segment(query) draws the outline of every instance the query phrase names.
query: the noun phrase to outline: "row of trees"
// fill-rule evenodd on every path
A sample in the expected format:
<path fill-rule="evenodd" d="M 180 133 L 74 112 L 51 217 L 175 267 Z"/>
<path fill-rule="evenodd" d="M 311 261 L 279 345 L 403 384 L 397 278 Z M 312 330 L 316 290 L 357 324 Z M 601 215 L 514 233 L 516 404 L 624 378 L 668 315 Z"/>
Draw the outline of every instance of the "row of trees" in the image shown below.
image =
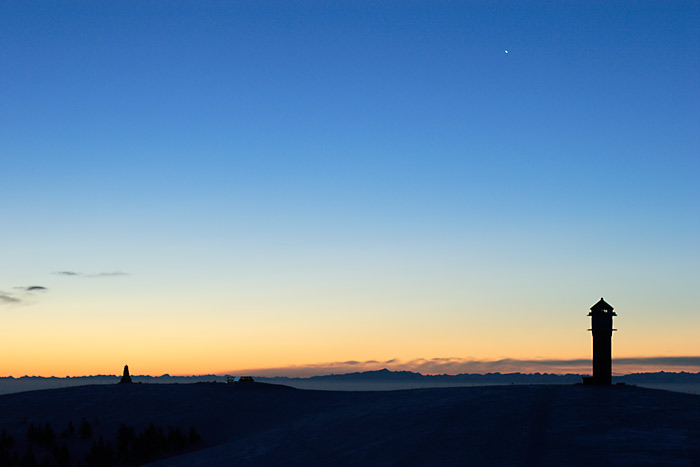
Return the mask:
<path fill-rule="evenodd" d="M 94 443 L 86 459 L 88 466 L 133 465 L 140 465 L 160 457 L 165 457 L 183 451 L 200 443 L 201 438 L 198 432 L 192 426 L 188 432 L 183 432 L 180 428 L 169 426 L 166 431 L 152 423 L 141 432 L 136 432 L 133 427 L 122 424 L 119 428 L 116 439 L 116 446 L 104 441 L 101 437 Z"/>
<path fill-rule="evenodd" d="M 89 467 L 130 466 L 140 465 L 155 459 L 169 456 L 193 447 L 200 443 L 201 437 L 193 426 L 186 432 L 178 427 L 169 426 L 166 430 L 152 423 L 138 433 L 133 427 L 122 424 L 117 431 L 114 441 L 106 440 L 101 436 L 93 441 L 89 449 L 83 444 L 93 436 L 93 430 L 91 424 L 83 418 L 77 431 L 71 421 L 58 437 L 49 423 L 42 425 L 30 424 L 26 434 L 26 449 L 21 456 L 15 441 L 3 428 L 0 434 L 0 466 L 41 467 L 66 467 L 72 465 L 84 465 Z M 72 446 L 76 452 L 71 453 L 68 445 Z"/>

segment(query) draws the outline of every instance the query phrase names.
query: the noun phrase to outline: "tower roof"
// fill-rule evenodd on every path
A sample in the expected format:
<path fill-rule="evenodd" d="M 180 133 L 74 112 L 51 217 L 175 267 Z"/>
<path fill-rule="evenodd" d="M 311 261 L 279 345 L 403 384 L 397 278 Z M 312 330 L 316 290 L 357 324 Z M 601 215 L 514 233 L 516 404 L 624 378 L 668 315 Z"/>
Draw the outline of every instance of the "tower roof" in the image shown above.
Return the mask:
<path fill-rule="evenodd" d="M 590 308 L 591 312 L 604 311 L 613 311 L 614 308 L 610 305 L 601 297 L 601 299 L 595 304 Z"/>

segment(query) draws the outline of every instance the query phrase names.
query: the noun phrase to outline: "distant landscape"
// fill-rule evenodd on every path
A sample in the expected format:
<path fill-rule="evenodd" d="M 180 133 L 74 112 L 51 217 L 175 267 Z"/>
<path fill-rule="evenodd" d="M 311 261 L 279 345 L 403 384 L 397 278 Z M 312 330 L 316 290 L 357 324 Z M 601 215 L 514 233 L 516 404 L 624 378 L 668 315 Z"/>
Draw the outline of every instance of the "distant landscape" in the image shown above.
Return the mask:
<path fill-rule="evenodd" d="M 579 374 L 521 373 L 501 373 L 442 375 L 425 375 L 420 373 L 407 371 L 393 371 L 383 370 L 305 377 L 262 377 L 253 375 L 256 381 L 285 385 L 301 389 L 363 391 L 500 385 L 557 384 L 573 384 L 580 383 L 584 375 Z M 111 375 L 95 375 L 65 378 L 25 376 L 19 378 L 7 377 L 0 377 L 0 395 L 26 391 L 90 385 L 116 384 L 121 376 Z M 700 394 L 700 372 L 661 372 L 636 373 L 613 377 L 613 383 L 622 383 L 657 389 L 662 389 L 693 394 Z M 227 376 L 221 375 L 173 376 L 167 374 L 159 376 L 136 375 L 132 376 L 134 383 L 161 384 L 211 382 L 226 382 Z"/>

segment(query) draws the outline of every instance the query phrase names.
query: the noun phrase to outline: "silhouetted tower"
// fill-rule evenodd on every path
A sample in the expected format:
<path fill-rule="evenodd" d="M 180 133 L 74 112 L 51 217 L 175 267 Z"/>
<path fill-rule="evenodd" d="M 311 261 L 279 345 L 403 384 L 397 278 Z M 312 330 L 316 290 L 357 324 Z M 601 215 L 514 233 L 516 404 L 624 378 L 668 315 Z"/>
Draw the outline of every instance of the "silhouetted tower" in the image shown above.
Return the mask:
<path fill-rule="evenodd" d="M 616 316 L 611 305 L 607 304 L 602 297 L 597 303 L 590 308 L 591 324 L 591 328 L 593 339 L 593 377 L 587 382 L 597 385 L 610 385 L 612 376 L 611 344 L 613 328 L 613 316 Z"/>
<path fill-rule="evenodd" d="M 128 384 L 132 383 L 132 381 L 129 372 L 128 365 L 124 365 L 123 375 L 119 384 Z"/>

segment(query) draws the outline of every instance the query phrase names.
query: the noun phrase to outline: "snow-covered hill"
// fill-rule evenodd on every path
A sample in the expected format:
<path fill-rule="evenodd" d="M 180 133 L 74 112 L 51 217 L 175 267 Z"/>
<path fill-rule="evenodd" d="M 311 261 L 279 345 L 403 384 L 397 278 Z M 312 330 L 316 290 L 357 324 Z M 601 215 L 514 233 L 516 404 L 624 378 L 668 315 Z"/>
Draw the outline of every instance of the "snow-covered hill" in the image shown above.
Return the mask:
<path fill-rule="evenodd" d="M 155 463 L 159 465 L 592 465 L 697 465 L 700 461 L 700 396 L 627 386 L 591 387 L 560 385 L 523 385 L 366 392 L 308 391 L 258 383 L 242 386 L 219 383 L 147 384 L 88 386 L 0 395 L 0 424 L 22 449 L 28 426 L 50 423 L 58 433 L 70 421 L 90 420 L 93 440 L 101 436 L 108 443 L 116 443 L 117 428 L 124 423 L 139 432 L 152 423 L 162 427 L 195 428 L 203 440 L 188 451 Z M 80 454 L 79 442 L 75 440 L 76 460 Z"/>

